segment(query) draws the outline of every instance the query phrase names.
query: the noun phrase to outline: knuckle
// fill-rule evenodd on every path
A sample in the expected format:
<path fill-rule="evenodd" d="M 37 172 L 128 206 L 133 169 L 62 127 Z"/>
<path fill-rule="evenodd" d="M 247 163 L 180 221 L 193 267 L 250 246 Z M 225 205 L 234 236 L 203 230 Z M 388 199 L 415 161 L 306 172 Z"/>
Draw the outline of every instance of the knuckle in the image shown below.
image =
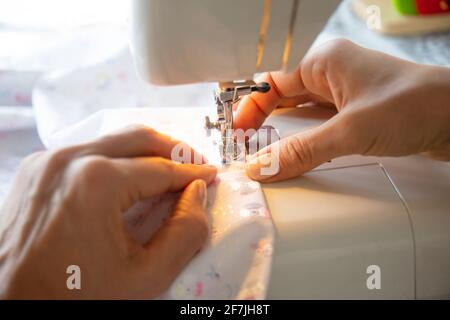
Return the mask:
<path fill-rule="evenodd" d="M 160 169 L 161 172 L 166 172 L 168 177 L 172 177 L 174 176 L 176 172 L 175 173 L 176 167 L 175 169 L 175 164 L 173 161 L 160 157 L 155 157 L 150 160 Z"/>
<path fill-rule="evenodd" d="M 339 63 L 346 59 L 345 54 L 347 51 L 355 45 L 349 40 L 341 38 L 329 41 L 325 43 L 318 47 L 309 54 L 307 56 L 305 59 L 306 63 L 303 66 L 313 68 L 314 67 L 320 70 L 325 70 L 327 65 L 339 65 Z"/>
<path fill-rule="evenodd" d="M 282 153 L 280 159 L 280 164 L 282 168 L 292 167 L 296 173 L 300 173 L 305 171 L 312 166 L 312 154 L 311 147 L 307 140 L 299 136 L 290 136 L 285 142 L 284 148 L 283 148 L 285 152 Z"/>
<path fill-rule="evenodd" d="M 42 172 L 43 162 L 42 160 L 46 152 L 44 151 L 40 151 L 27 156 L 21 162 L 19 166 L 17 176 L 22 181 L 26 181 L 32 185 L 31 181 L 40 181 L 42 177 Z M 31 189 L 30 192 L 31 194 Z"/>
<path fill-rule="evenodd" d="M 118 176 L 118 171 L 108 159 L 100 156 L 90 156 L 88 157 L 84 157 L 77 160 L 72 164 L 71 168 L 71 172 L 74 177 L 75 175 L 75 180 L 84 184 L 91 186 L 100 186 L 105 185 L 105 182 L 110 183 L 114 183 L 114 178 Z"/>
<path fill-rule="evenodd" d="M 46 151 L 40 151 L 31 154 L 27 156 L 22 160 L 20 164 L 20 168 L 27 168 L 31 166 L 34 166 L 39 158 L 41 158 L 45 152 Z"/>
<path fill-rule="evenodd" d="M 337 39 L 329 41 L 324 44 L 318 48 L 317 56 L 318 56 L 320 60 L 333 62 L 342 60 L 343 54 L 353 47 L 355 46 L 350 40 L 341 38 L 342 39 Z"/>
<path fill-rule="evenodd" d="M 130 131 L 134 133 L 137 136 L 143 139 L 144 140 L 148 140 L 153 141 L 153 140 L 157 133 L 158 132 L 154 129 L 145 125 L 140 124 L 136 124 L 131 126 Z"/>
<path fill-rule="evenodd" d="M 61 168 L 65 166 L 71 159 L 72 154 L 73 153 L 69 152 L 69 149 L 63 148 L 64 149 L 60 149 L 47 153 L 46 166 L 49 169 L 53 171 Z"/>
<path fill-rule="evenodd" d="M 340 39 L 335 39 L 327 42 L 323 45 L 322 49 L 325 51 L 323 52 L 332 56 L 348 48 L 353 46 L 353 42 L 347 39 L 343 38 L 338 38 Z"/>

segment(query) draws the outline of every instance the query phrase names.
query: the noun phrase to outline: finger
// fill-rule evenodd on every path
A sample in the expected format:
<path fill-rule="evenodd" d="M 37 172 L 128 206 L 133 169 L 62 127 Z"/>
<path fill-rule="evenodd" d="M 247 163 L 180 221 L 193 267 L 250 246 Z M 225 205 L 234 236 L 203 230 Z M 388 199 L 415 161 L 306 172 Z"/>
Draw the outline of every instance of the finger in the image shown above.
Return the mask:
<path fill-rule="evenodd" d="M 185 154 L 181 155 L 181 158 L 187 160 L 188 163 L 202 164 L 207 162 L 205 157 L 186 144 L 169 136 L 159 132 L 147 126 L 140 125 L 126 128 L 95 140 L 84 145 L 81 149 L 81 155 L 94 154 L 114 158 L 149 156 L 157 156 L 172 159 L 172 151 L 178 146 Z"/>
<path fill-rule="evenodd" d="M 335 108 L 335 106 L 325 99 L 319 96 L 312 94 L 309 93 L 291 98 L 282 98 L 278 105 L 278 107 L 296 107 L 300 105 L 308 104 L 319 105 L 323 106 L 321 105 L 331 106 L 329 107 Z"/>
<path fill-rule="evenodd" d="M 213 181 L 217 173 L 217 167 L 206 165 L 184 164 L 179 164 L 166 159 L 153 157 L 154 158 L 112 159 L 113 166 L 118 170 L 123 182 L 120 187 L 123 192 L 127 196 L 123 198 L 121 205 L 121 210 L 126 210 L 137 201 L 141 200 L 165 193 L 170 192 L 176 192 L 181 190 L 194 180 L 201 179 L 209 184 Z"/>
<path fill-rule="evenodd" d="M 148 259 L 144 260 L 145 264 L 144 269 L 147 274 L 151 272 L 150 276 L 153 283 L 158 287 L 157 291 L 162 292 L 168 287 L 175 277 L 204 244 L 208 236 L 208 224 L 206 215 L 204 210 L 206 204 L 207 194 L 206 183 L 202 180 L 195 180 L 184 190 L 171 215 L 154 235 L 146 247 Z"/>
<path fill-rule="evenodd" d="M 351 153 L 350 144 L 345 143 L 345 133 L 342 129 L 337 116 L 318 127 L 281 140 L 263 149 L 250 158 L 249 162 L 246 166 L 246 170 L 249 177 L 255 180 L 267 182 L 272 182 L 287 179 L 298 176 L 312 169 L 325 162 L 342 155 Z"/>
<path fill-rule="evenodd" d="M 277 72 L 267 73 L 257 80 L 269 83 L 271 89 L 266 93 L 255 92 L 249 95 L 244 97 L 238 106 L 234 124 L 236 128 L 240 128 L 245 130 L 250 129 L 255 129 L 259 128 L 267 117 L 279 104 L 284 98 L 292 98 L 302 95 L 306 93 L 300 74 L 300 68 L 298 68 L 291 73 Z"/>

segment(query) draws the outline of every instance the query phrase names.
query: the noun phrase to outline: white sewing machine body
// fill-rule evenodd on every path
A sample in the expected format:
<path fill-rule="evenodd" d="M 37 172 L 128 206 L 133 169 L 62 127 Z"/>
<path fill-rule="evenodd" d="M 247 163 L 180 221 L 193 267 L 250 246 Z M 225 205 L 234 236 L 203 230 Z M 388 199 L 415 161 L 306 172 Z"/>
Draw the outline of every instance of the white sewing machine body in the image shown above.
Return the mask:
<path fill-rule="evenodd" d="M 201 0 L 178 1 L 174 0 L 133 0 L 131 46 L 137 69 L 141 76 L 153 84 L 168 85 L 201 82 L 222 82 L 253 79 L 254 73 L 284 69 L 291 69 L 297 65 L 321 30 L 340 0 L 319 1 L 315 0 Z"/>
<path fill-rule="evenodd" d="M 407 299 L 450 298 L 450 163 L 435 161 L 419 155 L 399 158 L 366 157 L 355 155 L 336 159 L 319 167 L 303 176 L 287 181 L 263 185 L 264 192 L 276 229 L 274 256 L 268 298 L 302 299 Z M 282 137 L 316 126 L 332 115 L 329 110 L 296 108 L 278 110 L 265 122 L 279 129 Z M 369 289 L 366 282 L 373 272 L 372 265 L 380 268 L 381 289 Z"/>
<path fill-rule="evenodd" d="M 450 164 L 429 160 L 420 156 L 401 158 L 381 158 L 350 156 L 334 160 L 301 177 L 288 181 L 262 186 L 277 230 L 271 281 L 268 298 L 408 298 L 450 298 Z M 132 50 L 137 68 L 143 78 L 155 84 L 174 84 L 251 79 L 255 73 L 290 68 L 299 62 L 339 1 L 293 0 L 270 1 L 254 0 L 238 1 L 191 0 L 187 1 L 161 0 L 133 0 L 133 19 Z M 323 111 L 312 113 L 306 109 L 279 110 L 267 120 L 285 136 L 318 124 L 329 116 Z M 380 281 L 371 282 L 372 272 L 379 273 Z M 268 10 L 271 18 L 268 26 L 265 21 Z"/>

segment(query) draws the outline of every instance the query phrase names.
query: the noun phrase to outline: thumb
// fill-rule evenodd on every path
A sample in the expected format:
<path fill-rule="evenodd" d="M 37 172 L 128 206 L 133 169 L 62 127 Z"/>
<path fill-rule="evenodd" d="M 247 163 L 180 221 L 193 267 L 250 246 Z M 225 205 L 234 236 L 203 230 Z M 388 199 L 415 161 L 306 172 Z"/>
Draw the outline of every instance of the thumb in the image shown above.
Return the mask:
<path fill-rule="evenodd" d="M 246 166 L 246 170 L 249 177 L 255 180 L 266 182 L 271 182 L 289 179 L 300 175 L 316 167 L 321 164 L 346 153 L 346 149 L 343 136 L 343 131 L 336 118 L 332 118 L 321 126 L 294 135 L 283 139 L 261 150 L 253 156 L 250 159 Z"/>
<path fill-rule="evenodd" d="M 166 289 L 177 275 L 187 263 L 198 251 L 204 244 L 208 236 L 208 221 L 204 209 L 206 205 L 207 193 L 206 185 L 205 181 L 199 179 L 194 181 L 188 185 L 177 202 L 171 215 L 154 235 L 151 240 L 146 246 L 147 256 L 147 262 L 145 268 L 151 275 L 160 292 Z"/>

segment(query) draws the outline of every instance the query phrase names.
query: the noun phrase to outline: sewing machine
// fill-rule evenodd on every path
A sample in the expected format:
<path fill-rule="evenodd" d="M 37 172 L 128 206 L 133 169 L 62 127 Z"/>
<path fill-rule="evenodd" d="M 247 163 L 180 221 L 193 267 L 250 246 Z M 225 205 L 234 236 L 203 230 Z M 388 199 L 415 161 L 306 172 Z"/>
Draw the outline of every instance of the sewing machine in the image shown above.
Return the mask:
<path fill-rule="evenodd" d="M 232 138 L 233 120 L 232 106 L 242 97 L 254 91 L 267 92 L 270 88 L 267 83 L 257 84 L 253 82 L 254 74 L 266 71 L 293 69 L 305 54 L 335 8 L 340 1 L 336 0 L 326 2 L 290 0 L 274 1 L 270 0 L 222 1 L 178 1 L 152 0 L 152 1 L 133 1 L 132 38 L 132 48 L 137 68 L 143 78 L 154 84 L 169 85 L 203 82 L 219 82 L 219 87 L 214 96 L 217 108 L 217 120 L 211 121 L 208 117 L 205 121 L 206 130 L 216 129 L 220 131 L 222 142 L 218 144 L 223 163 L 229 163 L 235 157 L 236 147 Z"/>
<path fill-rule="evenodd" d="M 270 288 L 267 298 L 408 298 L 446 298 L 450 297 L 450 180 L 450 165 L 421 157 L 387 158 L 348 156 L 334 160 L 297 179 L 262 186 L 276 228 L 276 240 Z M 266 71 L 292 69 L 302 58 L 336 6 L 341 1 L 293 0 L 230 0 L 226 1 L 208 0 L 133 0 L 132 50 L 138 72 L 145 79 L 153 84 L 168 85 L 201 82 L 220 82 L 215 95 L 217 119 L 212 121 L 208 118 L 205 125 L 210 130 L 219 129 L 222 141 L 219 151 L 225 164 L 233 156 L 234 148 L 230 135 L 233 124 L 232 106 L 239 98 L 254 91 L 269 91 L 267 84 L 256 84 L 252 81 L 254 74 Z M 329 110 L 297 108 L 277 110 L 266 122 L 280 131 L 282 137 L 317 125 L 332 116 Z"/>

